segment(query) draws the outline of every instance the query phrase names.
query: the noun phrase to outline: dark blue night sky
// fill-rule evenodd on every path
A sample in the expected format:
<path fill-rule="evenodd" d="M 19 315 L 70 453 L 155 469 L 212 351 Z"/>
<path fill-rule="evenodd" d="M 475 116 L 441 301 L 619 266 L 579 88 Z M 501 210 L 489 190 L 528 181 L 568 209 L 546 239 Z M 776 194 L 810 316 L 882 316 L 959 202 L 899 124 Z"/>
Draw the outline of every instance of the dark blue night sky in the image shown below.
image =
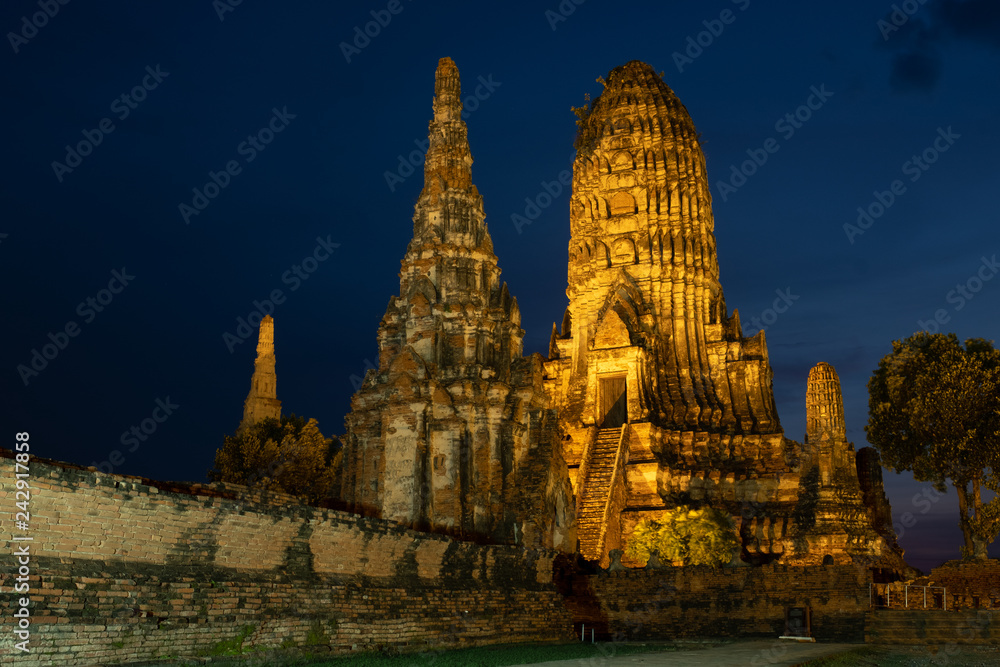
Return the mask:
<path fill-rule="evenodd" d="M 487 3 L 378 1 L 271 3 L 202 0 L 162 3 L 9 0 L 0 11 L 5 141 L 0 200 L 0 269 L 4 283 L 3 432 L 31 431 L 35 455 L 159 479 L 203 481 L 223 436 L 237 427 L 252 373 L 255 339 L 240 324 L 280 290 L 275 316 L 278 392 L 284 411 L 317 418 L 324 433 L 340 435 L 356 379 L 375 358 L 375 331 L 389 298 L 397 292 L 399 263 L 410 237 L 412 208 L 421 187 L 420 147 L 427 134 L 437 59 L 450 55 L 461 71 L 477 183 L 504 277 L 521 305 L 526 352 L 546 352 L 549 332 L 565 308 L 569 192 L 557 182 L 571 163 L 575 125 L 570 108 L 601 92 L 597 78 L 633 58 L 651 63 L 686 105 L 701 134 L 712 185 L 721 278 L 730 310 L 738 307 L 748 336 L 765 325 L 778 407 L 788 437 L 803 439 L 807 370 L 820 360 L 834 364 L 842 380 L 849 438 L 864 447 L 868 378 L 893 341 L 924 328 L 1000 340 L 997 209 L 1000 103 L 1000 2 L 982 0 L 902 1 L 855 0 L 809 4 L 755 0 L 628 3 L 593 0 Z M 924 570 L 959 553 L 955 491 L 933 504 L 914 498 L 929 486 L 886 471 L 886 484 L 897 522 L 911 512 L 901 540 L 911 563 Z M 164 419 L 144 440 L 121 437 L 155 413 Z M 47 364 L 35 375 L 18 371 L 49 343 Z"/>

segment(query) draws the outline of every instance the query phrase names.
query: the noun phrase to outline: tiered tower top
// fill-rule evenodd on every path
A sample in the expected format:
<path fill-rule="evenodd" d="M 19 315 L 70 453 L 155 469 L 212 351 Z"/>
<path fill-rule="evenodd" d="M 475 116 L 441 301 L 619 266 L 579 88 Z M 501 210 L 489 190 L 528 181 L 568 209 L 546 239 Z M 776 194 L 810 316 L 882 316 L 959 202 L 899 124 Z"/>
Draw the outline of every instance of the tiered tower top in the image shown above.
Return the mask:
<path fill-rule="evenodd" d="M 807 382 L 807 428 L 806 441 L 810 443 L 819 442 L 824 436 L 837 440 L 846 440 L 846 431 L 840 379 L 832 365 L 821 361 L 810 370 Z"/>
<path fill-rule="evenodd" d="M 692 318 L 703 324 L 717 324 L 727 315 L 720 284 L 707 170 L 695 127 L 684 105 L 648 64 L 632 61 L 609 72 L 603 93 L 594 100 L 578 136 L 578 151 L 574 169 L 574 197 L 571 208 L 571 233 L 575 243 L 571 249 L 570 286 L 574 285 L 574 262 L 595 254 L 612 267 L 646 263 L 652 267 L 658 281 L 668 281 L 694 288 L 682 318 Z M 662 291 L 652 304 L 658 317 L 675 316 L 670 291 Z"/>

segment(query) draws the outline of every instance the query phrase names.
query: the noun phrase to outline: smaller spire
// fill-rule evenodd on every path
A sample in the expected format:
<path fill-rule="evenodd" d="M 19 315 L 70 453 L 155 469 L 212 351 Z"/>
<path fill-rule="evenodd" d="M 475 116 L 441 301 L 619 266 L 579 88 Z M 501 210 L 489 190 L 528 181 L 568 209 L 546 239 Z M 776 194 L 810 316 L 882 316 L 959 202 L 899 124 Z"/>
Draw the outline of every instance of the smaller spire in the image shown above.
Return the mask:
<path fill-rule="evenodd" d="M 257 353 L 250 391 L 244 405 L 244 415 L 238 430 L 241 431 L 266 418 L 279 419 L 281 414 L 281 403 L 276 397 L 276 361 L 274 345 L 274 325 L 272 316 L 268 315 L 262 319 L 259 327 Z"/>
<path fill-rule="evenodd" d="M 825 436 L 830 439 L 839 440 L 846 440 L 846 430 L 840 380 L 833 366 L 825 362 L 820 362 L 810 370 L 807 383 L 807 429 L 806 440 L 811 443 L 818 442 Z"/>

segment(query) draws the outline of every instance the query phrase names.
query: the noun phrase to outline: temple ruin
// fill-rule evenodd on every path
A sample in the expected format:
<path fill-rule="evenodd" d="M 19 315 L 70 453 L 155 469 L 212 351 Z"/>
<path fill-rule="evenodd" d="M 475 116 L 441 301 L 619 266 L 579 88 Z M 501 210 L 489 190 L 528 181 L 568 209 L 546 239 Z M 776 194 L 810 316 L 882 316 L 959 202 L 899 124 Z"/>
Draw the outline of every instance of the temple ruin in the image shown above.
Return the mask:
<path fill-rule="evenodd" d="M 399 296 L 391 299 L 378 331 L 379 361 L 353 399 L 347 426 L 343 497 L 352 509 L 423 529 L 573 550 L 606 566 L 610 550 L 623 548 L 638 522 L 681 506 L 717 508 L 732 515 L 742 543 L 741 559 L 749 563 L 867 563 L 902 569 L 901 549 L 884 529 L 886 501 L 868 455 L 859 458 L 846 438 L 839 381 L 832 366 L 821 362 L 809 373 L 806 401 L 808 427 L 804 444 L 785 437 L 776 410 L 765 333 L 744 337 L 738 311 L 728 311 L 721 286 L 706 164 L 694 124 L 682 103 L 650 66 L 635 60 L 608 73 L 604 91 L 581 114 L 573 172 L 567 294 L 569 302 L 560 327 L 553 327 L 547 359 L 523 356 L 518 304 L 501 282 L 479 194 L 471 179 L 471 156 L 461 109 L 458 69 L 447 57 L 438 66 L 423 189 L 415 208 L 412 240 L 402 261 Z"/>
<path fill-rule="evenodd" d="M 568 278 L 569 305 L 559 328 L 553 327 L 545 383 L 559 413 L 576 498 L 580 551 L 586 558 L 607 563 L 610 549 L 622 548 L 637 522 L 681 505 L 714 507 L 731 513 L 739 527 L 744 560 L 757 564 L 781 558 L 784 563 L 843 562 L 888 558 L 890 549 L 874 528 L 860 490 L 853 447 L 845 438 L 839 380 L 829 364 L 819 364 L 810 374 L 807 392 L 808 433 L 805 446 L 785 437 L 775 407 L 765 333 L 744 337 L 738 312 L 728 313 L 720 281 L 706 163 L 694 124 L 683 104 L 649 65 L 634 60 L 608 73 L 604 91 L 586 108 L 580 122 L 572 186 Z"/>
<path fill-rule="evenodd" d="M 379 368 L 369 370 L 347 416 L 342 496 L 350 508 L 426 530 L 573 551 L 576 543 L 572 493 L 561 452 L 556 415 L 543 388 L 542 355 L 522 356 L 522 332 L 517 302 L 500 279 L 500 271 L 485 220 L 482 199 L 470 176 L 472 160 L 462 109 L 458 69 L 450 59 L 443 58 L 438 65 L 422 190 L 413 215 L 413 237 L 402 261 L 399 296 L 391 299 L 378 330 Z"/>

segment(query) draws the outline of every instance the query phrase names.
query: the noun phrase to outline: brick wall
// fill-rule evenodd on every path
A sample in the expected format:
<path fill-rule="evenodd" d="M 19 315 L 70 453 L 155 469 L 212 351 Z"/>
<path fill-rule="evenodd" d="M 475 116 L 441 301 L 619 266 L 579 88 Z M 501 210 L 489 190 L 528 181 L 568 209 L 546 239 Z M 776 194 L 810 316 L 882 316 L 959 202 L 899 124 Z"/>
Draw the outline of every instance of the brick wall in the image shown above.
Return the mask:
<path fill-rule="evenodd" d="M 864 641 L 864 617 L 869 607 L 869 570 L 848 565 L 799 567 L 771 565 L 756 567 L 719 568 L 699 567 L 673 567 L 628 570 L 573 577 L 571 594 L 576 600 L 570 604 L 577 621 L 597 628 L 597 632 L 630 640 L 679 637 L 778 636 L 784 633 L 785 611 L 787 606 L 809 606 L 812 616 L 812 635 L 820 641 Z"/>
<path fill-rule="evenodd" d="M 1000 559 L 993 558 L 980 561 L 965 562 L 957 560 L 949 561 L 931 571 L 929 575 L 917 578 L 911 584 L 943 587 L 947 590 L 948 609 L 1000 609 Z"/>
<path fill-rule="evenodd" d="M 997 631 L 1000 620 L 1000 611 L 963 609 L 946 611 L 940 610 L 877 610 L 867 614 L 866 633 L 866 642 L 873 643 L 915 645 L 946 645 L 969 644 L 1000 645 L 1000 635 Z M 948 664 L 938 660 L 937 664 Z M 946 655 L 952 652 L 945 650 Z"/>
<path fill-rule="evenodd" d="M 12 536 L 25 534 L 6 523 L 0 566 L 0 664 L 69 665 L 118 662 L 217 653 L 232 647 L 345 651 L 389 647 L 410 650 L 502 642 L 561 639 L 572 636 L 571 618 L 552 582 L 554 551 L 483 545 L 407 530 L 395 524 L 338 511 L 299 505 L 288 496 L 264 496 L 234 485 L 182 485 L 100 473 L 67 464 L 32 459 L 29 542 L 14 542 Z M 20 567 L 13 553 L 29 544 L 30 654 L 16 650 L 14 615 L 23 593 L 11 593 Z M 14 464 L 10 452 L 0 451 L 0 513 L 10 518 L 15 510 Z"/>

